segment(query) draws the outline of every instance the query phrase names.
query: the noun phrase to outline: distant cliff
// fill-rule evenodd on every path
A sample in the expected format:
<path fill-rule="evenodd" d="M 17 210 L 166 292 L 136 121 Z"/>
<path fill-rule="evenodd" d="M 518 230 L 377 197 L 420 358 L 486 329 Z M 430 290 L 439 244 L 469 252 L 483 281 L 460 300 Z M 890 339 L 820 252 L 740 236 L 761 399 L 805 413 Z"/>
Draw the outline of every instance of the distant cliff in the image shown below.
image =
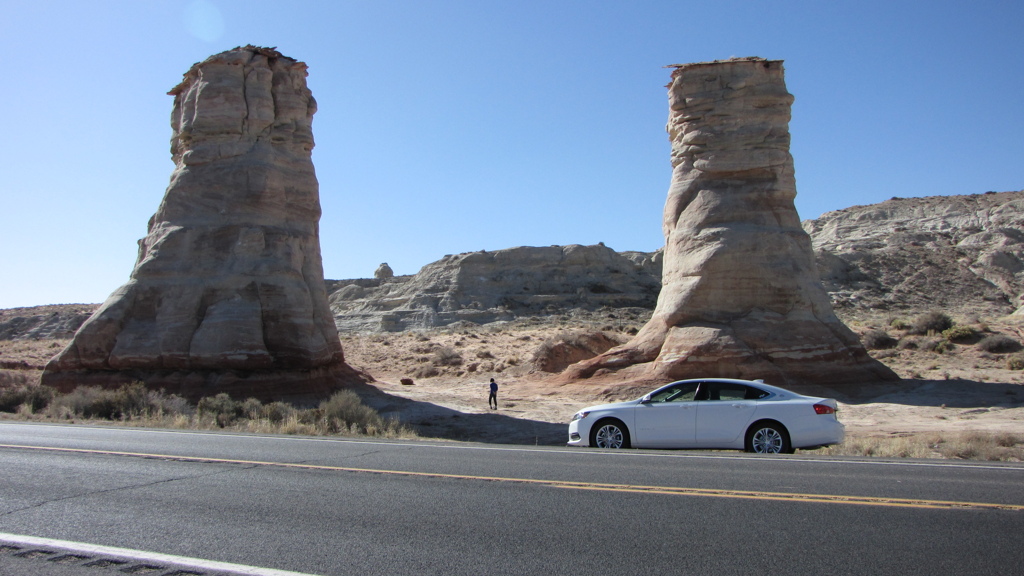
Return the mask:
<path fill-rule="evenodd" d="M 1019 312 L 1024 304 L 1024 195 L 1023 191 L 919 198 L 894 198 L 879 204 L 852 207 L 824 214 L 818 219 L 805 221 L 802 226 L 812 237 L 821 279 L 836 309 L 866 309 L 904 311 L 940 309 L 951 313 L 999 316 Z"/>
<path fill-rule="evenodd" d="M 573 308 L 627 307 L 654 308 L 660 287 L 660 253 L 617 252 L 603 245 L 524 247 L 449 255 L 422 268 L 416 275 L 379 279 L 328 281 L 329 299 L 339 330 L 399 331 L 404 329 L 442 326 L 461 321 L 487 323 L 521 316 L 558 314 Z"/>

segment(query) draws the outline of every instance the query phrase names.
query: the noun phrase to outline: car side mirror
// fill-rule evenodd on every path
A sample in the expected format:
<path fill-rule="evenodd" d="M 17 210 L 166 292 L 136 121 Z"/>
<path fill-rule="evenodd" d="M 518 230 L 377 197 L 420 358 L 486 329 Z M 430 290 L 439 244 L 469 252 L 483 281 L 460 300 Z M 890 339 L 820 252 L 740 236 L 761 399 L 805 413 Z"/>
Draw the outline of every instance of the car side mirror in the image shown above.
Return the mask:
<path fill-rule="evenodd" d="M 651 402 L 651 396 L 652 395 L 648 394 L 641 398 L 640 403 L 642 404 L 646 404 Z"/>

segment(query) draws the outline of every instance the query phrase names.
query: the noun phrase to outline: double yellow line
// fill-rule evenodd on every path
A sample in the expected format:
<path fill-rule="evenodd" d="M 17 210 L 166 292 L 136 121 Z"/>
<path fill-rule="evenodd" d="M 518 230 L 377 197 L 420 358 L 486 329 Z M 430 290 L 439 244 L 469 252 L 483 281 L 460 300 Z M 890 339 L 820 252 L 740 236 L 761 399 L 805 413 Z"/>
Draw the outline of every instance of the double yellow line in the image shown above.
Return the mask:
<path fill-rule="evenodd" d="M 735 490 L 597 483 L 455 474 L 320 465 L 300 463 L 274 462 L 144 453 L 22 445 L 0 444 L 0 448 L 22 449 L 58 452 L 120 456 L 202 463 L 231 464 L 375 474 L 462 480 L 490 481 L 538 485 L 565 489 L 709 497 L 777 501 L 804 502 L 932 509 L 986 509 L 1024 511 L 1024 505 L 955 501 L 819 494 Z"/>

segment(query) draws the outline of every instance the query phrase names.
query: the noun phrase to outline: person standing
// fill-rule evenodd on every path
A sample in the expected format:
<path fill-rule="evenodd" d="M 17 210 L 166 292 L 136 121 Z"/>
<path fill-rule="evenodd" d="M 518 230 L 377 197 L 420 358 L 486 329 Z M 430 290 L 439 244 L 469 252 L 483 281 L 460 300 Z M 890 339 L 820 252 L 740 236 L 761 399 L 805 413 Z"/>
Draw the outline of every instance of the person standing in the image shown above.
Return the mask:
<path fill-rule="evenodd" d="M 497 397 L 498 386 L 493 377 L 489 381 L 489 391 L 488 403 L 489 407 L 495 410 L 498 408 Z"/>

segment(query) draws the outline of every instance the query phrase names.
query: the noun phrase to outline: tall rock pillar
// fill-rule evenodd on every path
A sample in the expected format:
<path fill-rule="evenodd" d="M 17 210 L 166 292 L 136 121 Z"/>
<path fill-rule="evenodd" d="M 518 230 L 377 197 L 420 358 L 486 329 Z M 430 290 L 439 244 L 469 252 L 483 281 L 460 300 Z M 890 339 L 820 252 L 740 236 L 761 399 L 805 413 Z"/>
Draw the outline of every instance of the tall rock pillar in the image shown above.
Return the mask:
<path fill-rule="evenodd" d="M 782 61 L 746 58 L 675 66 L 669 88 L 669 132 L 673 173 L 664 212 L 663 229 L 666 238 L 662 288 L 652 320 L 629 343 L 567 369 L 567 379 L 588 378 L 602 371 L 621 371 L 616 379 L 669 380 L 696 377 L 762 378 L 776 384 L 835 384 L 898 379 L 891 370 L 869 357 L 857 338 L 835 315 L 815 269 L 810 238 L 802 229 L 794 204 L 796 192 L 788 126 L 793 98 L 785 89 Z"/>
<path fill-rule="evenodd" d="M 169 94 L 173 96 L 171 152 L 175 166 L 166 193 L 139 246 L 138 259 L 130 277 L 78 331 L 69 346 L 47 364 L 42 382 L 67 390 L 81 384 L 112 386 L 136 380 L 193 398 L 220 392 L 270 399 L 322 395 L 358 375 L 347 366 L 326 296 L 318 234 L 320 211 L 318 184 L 310 155 L 314 145 L 311 124 L 317 106 L 306 84 L 307 66 L 272 49 L 248 46 L 217 54 L 193 66 Z"/>

